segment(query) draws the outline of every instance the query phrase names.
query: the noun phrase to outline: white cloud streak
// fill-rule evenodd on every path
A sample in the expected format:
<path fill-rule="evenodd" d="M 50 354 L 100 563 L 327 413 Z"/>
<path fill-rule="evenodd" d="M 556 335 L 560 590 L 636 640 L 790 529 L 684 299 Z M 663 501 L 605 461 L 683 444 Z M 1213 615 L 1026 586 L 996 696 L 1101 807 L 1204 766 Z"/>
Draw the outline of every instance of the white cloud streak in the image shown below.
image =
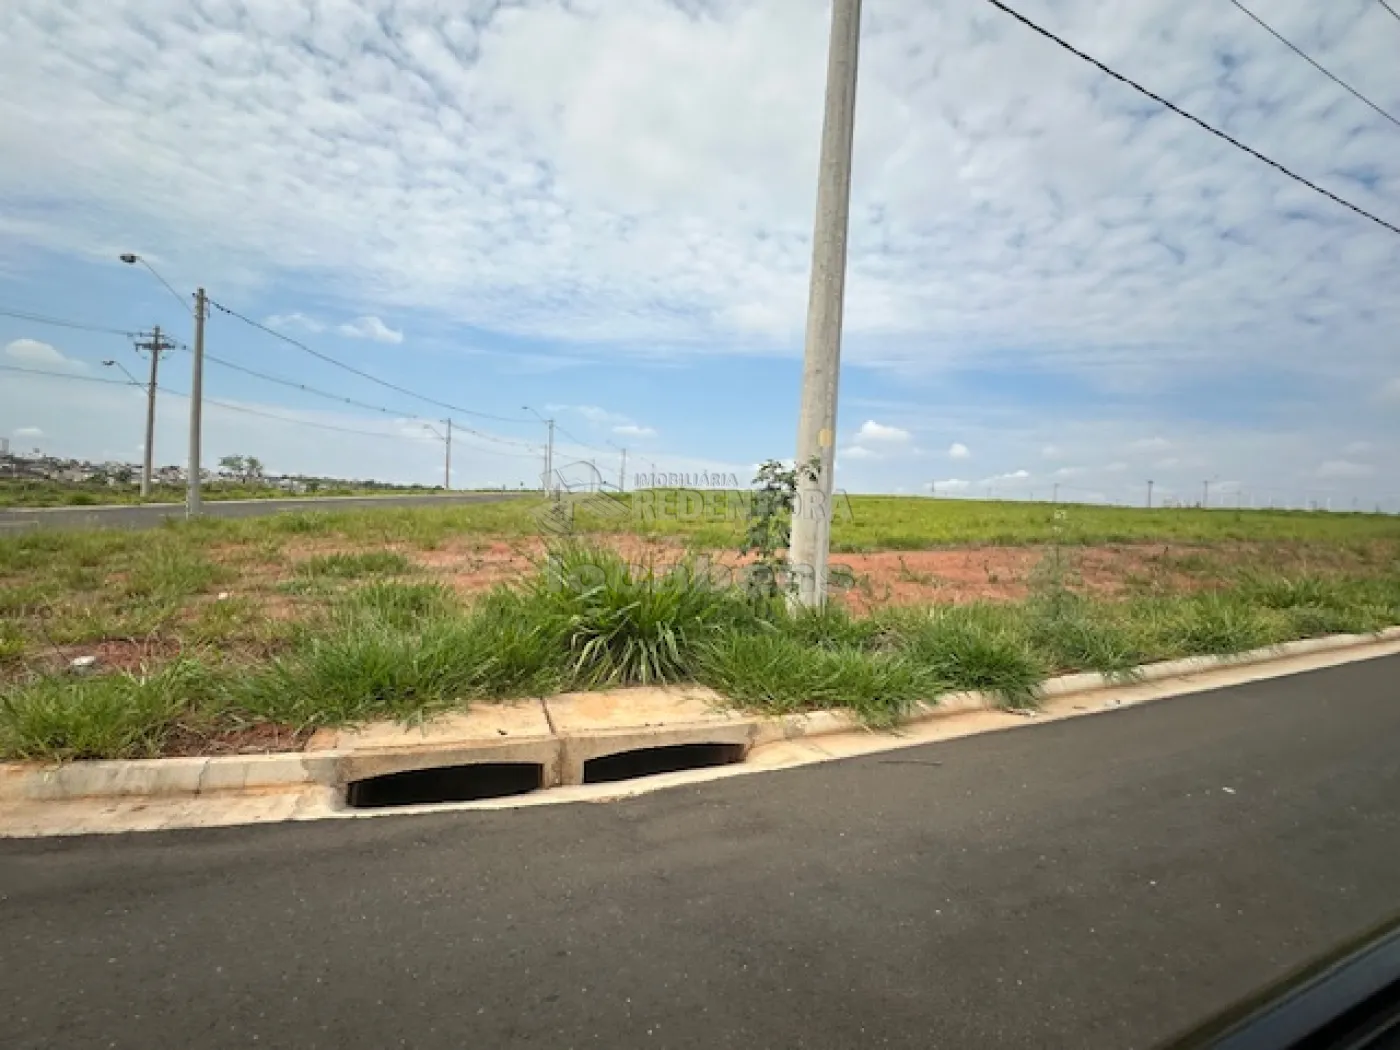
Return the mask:
<path fill-rule="evenodd" d="M 405 338 L 403 332 L 389 327 L 377 316 L 365 315 L 337 326 L 337 333 L 350 338 L 362 339 L 389 344 L 401 344 Z"/>

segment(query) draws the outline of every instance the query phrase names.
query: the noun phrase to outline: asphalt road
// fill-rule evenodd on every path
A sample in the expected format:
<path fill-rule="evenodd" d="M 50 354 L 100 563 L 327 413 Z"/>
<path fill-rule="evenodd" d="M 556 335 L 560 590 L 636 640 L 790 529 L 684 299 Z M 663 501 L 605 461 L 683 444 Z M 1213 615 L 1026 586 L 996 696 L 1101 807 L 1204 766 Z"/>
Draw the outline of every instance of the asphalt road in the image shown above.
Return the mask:
<path fill-rule="evenodd" d="M 414 495 L 213 501 L 202 502 L 202 511 L 206 516 L 224 518 L 257 517 L 293 511 L 339 511 L 389 507 L 417 507 L 492 502 L 519 497 L 517 493 L 457 493 L 438 495 Z M 153 528 L 168 519 L 184 519 L 185 504 L 146 504 L 123 506 L 10 509 L 0 510 L 0 535 L 40 528 Z"/>
<path fill-rule="evenodd" d="M 0 844 L 0 1042 L 10 1048 L 512 1048 L 1074 1048 L 1148 1047 L 1400 910 L 1400 657 L 1113 712 L 859 759 L 660 792 L 622 803 Z"/>

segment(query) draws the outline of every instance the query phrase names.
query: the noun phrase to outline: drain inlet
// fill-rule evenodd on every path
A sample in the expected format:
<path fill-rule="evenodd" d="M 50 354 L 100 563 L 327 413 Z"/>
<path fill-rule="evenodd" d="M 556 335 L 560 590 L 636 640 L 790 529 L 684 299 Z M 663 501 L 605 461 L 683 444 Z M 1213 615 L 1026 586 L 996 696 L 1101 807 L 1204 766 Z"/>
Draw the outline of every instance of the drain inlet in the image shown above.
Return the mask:
<path fill-rule="evenodd" d="M 588 760 L 584 763 L 583 784 L 611 783 L 666 773 L 741 763 L 746 755 L 746 746 L 742 744 L 695 743 L 663 746 L 627 751 Z"/>
<path fill-rule="evenodd" d="M 346 786 L 346 803 L 353 808 L 377 808 L 483 800 L 525 794 L 543 787 L 543 766 L 537 763 L 479 763 L 464 765 L 426 768 L 382 775 L 351 782 Z"/>

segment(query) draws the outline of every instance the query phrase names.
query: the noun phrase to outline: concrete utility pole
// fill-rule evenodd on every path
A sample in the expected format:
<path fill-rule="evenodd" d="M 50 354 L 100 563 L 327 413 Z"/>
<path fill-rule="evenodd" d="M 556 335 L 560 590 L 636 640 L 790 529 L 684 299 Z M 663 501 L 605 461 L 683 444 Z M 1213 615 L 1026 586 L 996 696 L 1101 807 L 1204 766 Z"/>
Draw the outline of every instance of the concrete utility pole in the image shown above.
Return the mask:
<path fill-rule="evenodd" d="M 169 348 L 169 344 L 164 340 L 159 326 L 155 326 L 149 339 L 134 343 L 135 350 L 149 352 L 151 357 L 147 393 L 147 410 L 142 472 L 140 486 L 140 495 L 144 498 L 150 495 L 153 477 L 153 455 L 158 377 L 158 366 L 161 355 Z"/>
<path fill-rule="evenodd" d="M 832 0 L 832 17 L 803 372 L 796 461 L 798 473 L 797 499 L 788 554 L 797 574 L 797 604 L 819 608 L 826 600 L 841 341 L 842 331 L 860 29 L 861 0 Z M 820 472 L 814 479 L 806 469 L 815 459 Z"/>
<path fill-rule="evenodd" d="M 205 323 L 207 312 L 207 300 L 204 288 L 200 287 L 195 294 L 195 342 L 191 381 L 191 394 L 189 460 L 187 486 L 187 517 L 197 517 L 201 510 L 201 489 L 202 385 L 205 339 Z"/>
<path fill-rule="evenodd" d="M 545 456 L 546 482 L 546 493 L 551 494 L 557 491 L 553 469 L 555 420 L 551 417 L 547 422 L 547 442 Z"/>
<path fill-rule="evenodd" d="M 621 463 L 619 473 L 619 481 L 618 486 L 619 492 L 625 492 L 626 463 L 627 461 L 627 449 L 621 448 Z"/>
<path fill-rule="evenodd" d="M 1148 509 L 1152 509 L 1152 497 L 1154 481 L 1150 479 L 1147 482 L 1147 501 L 1146 505 Z"/>
<path fill-rule="evenodd" d="M 445 445 L 444 490 L 451 490 L 451 462 L 452 452 L 453 422 L 450 417 L 444 421 L 446 426 Z"/>
<path fill-rule="evenodd" d="M 1204 508 L 1209 506 L 1209 487 L 1210 483 L 1208 479 L 1203 482 L 1203 498 L 1202 507 Z"/>

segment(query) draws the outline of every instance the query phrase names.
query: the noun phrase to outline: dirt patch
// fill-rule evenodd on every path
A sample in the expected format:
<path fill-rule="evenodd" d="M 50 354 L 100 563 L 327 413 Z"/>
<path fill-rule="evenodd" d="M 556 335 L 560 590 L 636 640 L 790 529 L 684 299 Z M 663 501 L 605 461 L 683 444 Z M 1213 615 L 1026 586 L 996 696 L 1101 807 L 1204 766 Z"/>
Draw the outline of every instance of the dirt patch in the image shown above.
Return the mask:
<path fill-rule="evenodd" d="M 204 730 L 183 726 L 177 727 L 167 738 L 163 752 L 164 757 L 194 757 L 228 755 L 247 755 L 302 751 L 313 732 L 308 729 L 296 729 L 275 724 L 263 723 L 244 727 Z"/>

